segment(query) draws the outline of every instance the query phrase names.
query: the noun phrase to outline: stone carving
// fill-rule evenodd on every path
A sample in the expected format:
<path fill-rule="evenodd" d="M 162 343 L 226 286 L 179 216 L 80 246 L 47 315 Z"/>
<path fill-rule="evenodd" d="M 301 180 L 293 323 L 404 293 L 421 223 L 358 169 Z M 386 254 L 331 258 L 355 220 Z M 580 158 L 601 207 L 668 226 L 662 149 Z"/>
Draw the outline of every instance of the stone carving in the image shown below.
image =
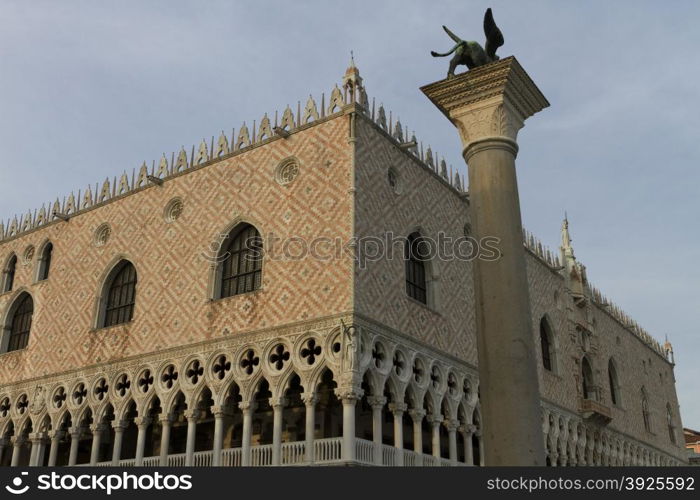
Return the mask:
<path fill-rule="evenodd" d="M 272 137 L 272 130 L 269 118 L 266 113 L 260 123 L 260 125 L 256 139 L 256 142 L 259 142 L 266 138 Z"/>
<path fill-rule="evenodd" d="M 45 390 L 43 386 L 36 386 L 34 391 L 34 395 L 31 401 L 29 409 L 31 414 L 36 415 L 40 414 L 46 406 L 45 395 Z"/>
<path fill-rule="evenodd" d="M 221 157 L 219 156 L 225 155 L 229 153 L 229 143 L 227 138 L 223 131 L 222 131 L 217 144 L 216 157 Z"/>
<path fill-rule="evenodd" d="M 312 96 L 309 96 L 304 110 L 304 114 L 302 120 L 302 124 L 310 123 L 308 122 L 314 119 L 314 121 L 319 119 L 319 115 L 316 104 Z M 283 123 L 284 121 L 284 115 L 283 117 Z"/>
<path fill-rule="evenodd" d="M 458 37 L 445 26 L 442 27 L 446 32 L 457 44 L 449 51 L 445 53 L 439 53 L 435 51 L 431 51 L 432 57 L 445 57 L 454 53 L 449 65 L 447 78 L 451 78 L 455 76 L 455 70 L 458 65 L 465 65 L 470 69 L 482 66 L 500 59 L 496 54 L 496 50 L 504 44 L 504 39 L 500 30 L 493 19 L 492 10 L 488 8 L 484 17 L 484 29 L 486 38 L 485 48 L 475 41 L 465 41 Z"/>

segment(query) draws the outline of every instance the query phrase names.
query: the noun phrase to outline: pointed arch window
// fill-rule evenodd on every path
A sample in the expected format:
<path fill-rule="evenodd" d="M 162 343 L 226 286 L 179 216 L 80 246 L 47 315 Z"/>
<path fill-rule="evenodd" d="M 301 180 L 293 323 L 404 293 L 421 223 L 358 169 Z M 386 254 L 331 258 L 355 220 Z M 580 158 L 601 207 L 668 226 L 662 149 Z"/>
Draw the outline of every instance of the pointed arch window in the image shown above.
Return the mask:
<path fill-rule="evenodd" d="M 610 395 L 611 401 L 613 405 L 620 405 L 620 398 L 618 377 L 616 368 L 613 359 L 611 358 L 608 364 L 608 374 Z"/>
<path fill-rule="evenodd" d="M 666 409 L 667 411 L 667 422 L 669 437 L 671 443 L 676 444 L 676 436 L 674 423 L 673 414 L 671 407 L 669 402 Z"/>
<path fill-rule="evenodd" d="M 113 276 L 108 282 L 105 296 L 104 323 L 102 326 L 107 327 L 129 322 L 133 317 L 135 303 L 137 279 L 137 274 L 132 262 L 124 261 L 116 267 Z"/>
<path fill-rule="evenodd" d="M 34 307 L 32 298 L 29 294 L 25 293 L 19 297 L 10 319 L 10 326 L 9 337 L 7 347 L 7 352 L 23 349 L 27 346 L 31 327 Z"/>
<path fill-rule="evenodd" d="M 3 272 L 2 291 L 3 293 L 11 291 L 13 289 L 16 270 L 17 262 L 17 255 L 13 255 L 8 261 L 6 266 Z"/>
<path fill-rule="evenodd" d="M 552 333 L 547 320 L 544 316 L 540 322 L 540 342 L 542 358 L 543 367 L 550 372 L 553 371 L 553 364 Z"/>
<path fill-rule="evenodd" d="M 221 267 L 221 280 L 220 297 L 223 298 L 254 291 L 261 287 L 262 273 L 262 240 L 258 231 L 255 227 L 249 224 L 243 224 L 238 226 L 231 232 L 228 245 L 224 250 L 224 257 Z"/>
<path fill-rule="evenodd" d="M 406 288 L 408 296 L 427 305 L 426 259 L 425 250 L 420 234 L 415 232 L 408 236 L 405 246 Z"/>
<path fill-rule="evenodd" d="M 593 381 L 593 372 L 590 363 L 585 356 L 582 361 L 582 383 L 583 399 L 595 399 L 595 389 Z"/>
<path fill-rule="evenodd" d="M 645 428 L 647 432 L 651 432 L 651 425 L 650 414 L 647 395 L 645 389 L 644 391 L 644 387 L 641 392 L 641 399 L 642 415 Z"/>
<path fill-rule="evenodd" d="M 53 244 L 49 241 L 44 247 L 41 252 L 39 259 L 38 281 L 42 281 L 48 279 L 51 265 L 53 250 Z"/>

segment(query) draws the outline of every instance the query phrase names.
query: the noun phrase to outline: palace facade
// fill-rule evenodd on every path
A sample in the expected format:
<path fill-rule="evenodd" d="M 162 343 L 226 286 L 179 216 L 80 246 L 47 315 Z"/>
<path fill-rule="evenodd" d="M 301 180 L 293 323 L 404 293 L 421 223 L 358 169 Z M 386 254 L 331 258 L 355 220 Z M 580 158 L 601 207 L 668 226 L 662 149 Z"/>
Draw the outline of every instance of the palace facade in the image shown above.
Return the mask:
<path fill-rule="evenodd" d="M 4 465 L 339 465 L 478 465 L 483 463 L 471 258 L 420 250 L 442 240 L 471 244 L 469 196 L 459 175 L 454 174 L 382 107 L 369 102 L 358 69 L 352 64 L 331 94 L 262 120 L 140 168 L 0 224 L 0 462 Z M 536 343 L 544 435 L 549 465 L 675 465 L 687 462 L 674 378 L 672 348 L 656 341 L 588 282 L 585 267 L 576 259 L 565 220 L 560 251 L 552 253 L 527 232 L 523 238 Z"/>

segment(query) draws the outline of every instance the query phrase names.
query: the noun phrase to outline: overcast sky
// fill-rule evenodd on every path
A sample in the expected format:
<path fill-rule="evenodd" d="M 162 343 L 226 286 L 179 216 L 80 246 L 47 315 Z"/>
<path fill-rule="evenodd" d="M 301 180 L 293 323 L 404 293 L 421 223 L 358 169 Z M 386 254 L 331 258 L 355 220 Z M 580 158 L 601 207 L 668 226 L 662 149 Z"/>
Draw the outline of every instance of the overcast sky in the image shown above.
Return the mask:
<path fill-rule="evenodd" d="M 341 78 L 353 49 L 370 97 L 376 97 L 421 139 L 463 170 L 457 132 L 417 89 L 444 76 L 448 60 L 429 57 L 429 50 L 445 51 L 453 45 L 439 26 L 446 24 L 461 37 L 483 42 L 482 18 L 489 5 L 507 41 L 498 54 L 515 55 L 550 101 L 551 107 L 529 119 L 519 136 L 518 172 L 524 224 L 552 248 L 558 248 L 561 217 L 568 211 L 576 255 L 588 268 L 589 279 L 661 341 L 667 333 L 675 347 L 677 384 L 684 426 L 700 428 L 698 316 L 700 312 L 698 205 L 700 142 L 699 2 L 591 1 L 350 1 L 48 1 L 0 0 L 0 218 L 5 219 L 134 167 L 211 136 L 279 109 L 330 89 Z"/>

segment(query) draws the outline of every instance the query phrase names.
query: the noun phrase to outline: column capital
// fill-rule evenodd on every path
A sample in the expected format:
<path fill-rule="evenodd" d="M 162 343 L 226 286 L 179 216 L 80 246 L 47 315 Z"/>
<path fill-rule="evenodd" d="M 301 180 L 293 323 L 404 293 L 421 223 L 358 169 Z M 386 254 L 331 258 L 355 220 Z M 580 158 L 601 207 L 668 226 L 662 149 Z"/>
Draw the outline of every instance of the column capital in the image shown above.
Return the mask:
<path fill-rule="evenodd" d="M 393 402 L 388 405 L 390 411 L 396 415 L 397 414 L 402 414 L 407 410 L 408 406 L 406 403 L 402 402 Z"/>
<path fill-rule="evenodd" d="M 213 405 L 210 409 L 211 413 L 213 414 L 215 418 L 222 418 L 226 416 L 230 416 L 232 414 L 231 410 L 227 406 L 221 405 Z"/>
<path fill-rule="evenodd" d="M 114 428 L 115 432 L 121 431 L 125 430 L 128 426 L 128 422 L 123 420 L 115 420 L 111 423 L 113 430 Z"/>
<path fill-rule="evenodd" d="M 171 413 L 161 413 L 158 417 L 158 421 L 162 424 L 160 425 L 167 424 L 172 424 L 175 419 L 174 415 Z"/>
<path fill-rule="evenodd" d="M 106 425 L 102 423 L 97 423 L 99 424 L 92 424 L 89 426 L 89 430 L 94 434 L 97 432 L 101 432 L 105 430 L 107 427 Z"/>
<path fill-rule="evenodd" d="M 134 418 L 134 423 L 140 428 L 142 427 L 146 427 L 151 424 L 153 420 L 152 418 L 148 416 L 143 416 L 145 417 L 138 417 Z"/>
<path fill-rule="evenodd" d="M 459 424 L 459 420 L 455 419 L 444 419 L 443 424 L 449 432 L 454 431 L 458 430 Z"/>
<path fill-rule="evenodd" d="M 194 421 L 196 422 L 201 417 L 201 413 L 200 410 L 196 409 L 188 409 L 184 411 L 185 418 L 189 421 Z"/>
<path fill-rule="evenodd" d="M 415 422 L 420 422 L 424 419 L 426 415 L 426 411 L 423 409 L 409 409 L 408 413 L 414 421 Z"/>
<path fill-rule="evenodd" d="M 367 399 L 368 402 L 373 409 L 382 409 L 386 403 L 387 400 L 386 397 L 380 396 L 368 396 Z"/>
<path fill-rule="evenodd" d="M 430 424 L 434 426 L 442 424 L 444 420 L 444 416 L 440 414 L 430 414 L 428 415 L 427 416 L 427 420 Z"/>
<path fill-rule="evenodd" d="M 315 406 L 319 399 L 318 395 L 314 393 L 309 393 L 311 394 L 304 394 L 302 395 L 302 399 L 306 407 L 311 407 Z"/>
<path fill-rule="evenodd" d="M 24 444 L 27 440 L 27 436 L 22 435 L 11 436 L 10 440 L 13 446 L 20 446 Z"/>
<path fill-rule="evenodd" d="M 69 435 L 70 433 L 71 438 L 78 438 L 82 435 L 83 431 L 83 427 L 71 427 L 68 429 Z"/>
<path fill-rule="evenodd" d="M 460 432 L 466 436 L 470 436 L 472 434 L 476 431 L 476 426 L 472 424 L 469 424 L 465 425 L 461 425 L 458 429 Z"/>
<path fill-rule="evenodd" d="M 238 403 L 239 410 L 240 409 L 245 412 L 246 411 L 255 411 L 256 406 L 257 406 L 255 402 L 253 401 L 242 401 Z"/>
<path fill-rule="evenodd" d="M 38 432 L 34 432 L 29 434 L 28 437 L 29 441 L 33 443 L 37 442 L 41 442 L 47 439 L 47 433 L 39 431 Z"/>
<path fill-rule="evenodd" d="M 487 65 L 472 69 L 453 78 L 443 80 L 421 87 L 423 92 L 454 125 L 458 128 L 465 153 L 473 143 L 484 139 L 499 137 L 515 143 L 518 131 L 530 116 L 549 106 L 549 103 L 515 58 L 511 56 Z"/>
<path fill-rule="evenodd" d="M 65 436 L 66 432 L 63 430 L 52 430 L 48 432 L 48 434 L 49 438 L 53 440 L 55 439 L 59 440 L 61 439 Z"/>
<path fill-rule="evenodd" d="M 282 396 L 283 397 L 273 397 L 269 398 L 269 402 L 270 406 L 274 409 L 275 408 L 284 407 L 287 403 L 287 402 L 286 398 Z"/>

